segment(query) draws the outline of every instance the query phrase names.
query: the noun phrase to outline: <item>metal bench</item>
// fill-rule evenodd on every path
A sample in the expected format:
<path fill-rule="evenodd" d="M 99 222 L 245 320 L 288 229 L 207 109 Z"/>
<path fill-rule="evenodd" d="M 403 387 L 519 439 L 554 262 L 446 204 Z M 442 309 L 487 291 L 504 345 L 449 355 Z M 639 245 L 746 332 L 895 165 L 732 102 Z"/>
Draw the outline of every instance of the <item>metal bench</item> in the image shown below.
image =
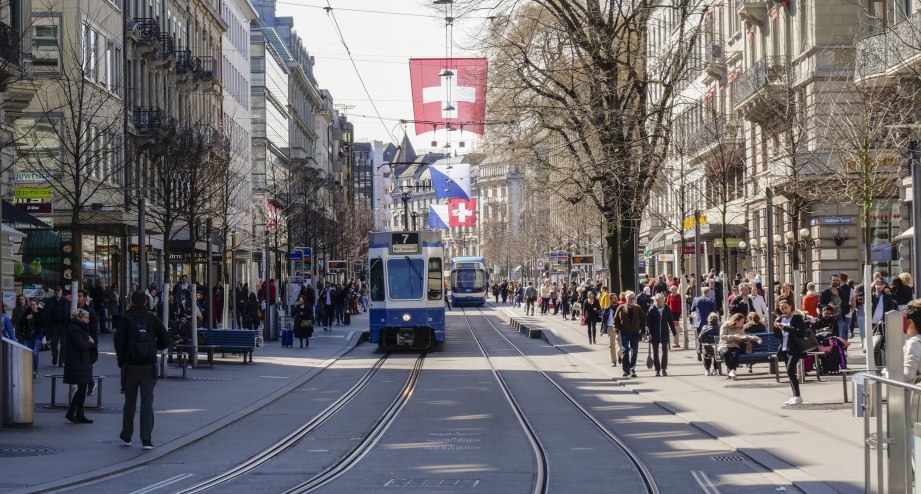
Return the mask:
<path fill-rule="evenodd" d="M 63 374 L 45 375 L 51 378 L 51 391 L 50 408 L 67 408 L 73 396 L 74 391 L 72 386 L 68 384 L 68 396 L 67 405 L 58 405 L 56 401 L 56 392 L 58 379 L 63 379 Z M 91 376 L 95 380 L 96 386 L 94 392 L 96 399 L 96 407 L 86 407 L 88 408 L 102 408 L 102 383 L 104 376 Z"/>

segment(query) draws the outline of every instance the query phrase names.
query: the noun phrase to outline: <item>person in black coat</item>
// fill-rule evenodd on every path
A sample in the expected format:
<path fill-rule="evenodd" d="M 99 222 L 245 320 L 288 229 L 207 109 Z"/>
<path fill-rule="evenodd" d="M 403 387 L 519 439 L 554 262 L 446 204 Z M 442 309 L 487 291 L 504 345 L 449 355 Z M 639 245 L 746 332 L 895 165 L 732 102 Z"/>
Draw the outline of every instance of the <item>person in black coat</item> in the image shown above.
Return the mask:
<path fill-rule="evenodd" d="M 675 321 L 672 313 L 669 307 L 665 302 L 665 296 L 661 293 L 657 293 L 653 298 L 653 306 L 647 311 L 646 322 L 650 337 L 653 353 L 654 364 L 656 371 L 656 376 L 667 376 L 667 370 L 669 343 L 670 342 L 669 333 L 677 338 L 677 333 L 675 327 Z M 660 362 L 659 350 L 661 344 L 662 357 Z"/>
<path fill-rule="evenodd" d="M 73 395 L 65 418 L 74 423 L 93 423 L 93 420 L 87 418 L 84 413 L 84 404 L 89 385 L 93 383 L 93 365 L 96 346 L 96 342 L 90 334 L 89 326 L 90 322 L 90 313 L 83 309 L 79 309 L 73 313 L 65 334 L 66 341 L 62 358 L 64 362 L 63 382 L 67 384 L 76 385 L 76 391 Z"/>
<path fill-rule="evenodd" d="M 593 292 L 588 292 L 585 303 L 583 305 L 584 315 L 586 323 L 588 336 L 590 345 L 596 343 L 597 324 L 601 321 L 602 311 L 599 302 L 595 297 Z"/>
<path fill-rule="evenodd" d="M 785 299 L 777 303 L 780 315 L 774 324 L 774 336 L 782 341 L 778 353 L 778 361 L 786 363 L 786 369 L 793 393 L 793 397 L 784 404 L 786 405 L 800 405 L 802 401 L 797 373 L 797 365 L 804 351 L 801 347 L 800 339 L 806 337 L 806 323 L 803 314 L 794 311 L 792 306 Z"/>
<path fill-rule="evenodd" d="M 46 334 L 47 328 L 46 320 L 44 312 L 40 309 L 36 298 L 29 301 L 29 307 L 23 314 L 17 322 L 18 333 L 23 336 L 20 341 L 25 342 L 29 348 L 33 349 L 33 377 L 37 377 L 37 372 L 39 364 L 39 353 L 41 350 L 43 340 Z"/>
<path fill-rule="evenodd" d="M 70 319 L 71 300 L 70 299 L 70 291 L 67 292 L 67 298 L 65 298 L 62 289 L 59 287 L 55 289 L 53 296 L 48 301 L 45 307 L 45 317 L 48 324 L 49 336 L 52 355 L 52 366 L 58 366 L 63 367 L 63 360 L 64 346 L 66 343 L 66 329 Z"/>
<path fill-rule="evenodd" d="M 244 306 L 242 314 L 243 314 L 243 326 L 245 329 L 258 330 L 260 323 L 260 315 L 261 309 L 255 293 L 249 293 L 247 302 Z"/>
<path fill-rule="evenodd" d="M 299 339 L 301 348 L 305 347 L 309 347 L 309 337 L 313 335 L 313 305 L 307 304 L 304 297 L 298 297 L 296 304 L 293 309 L 294 325 L 294 336 Z"/>

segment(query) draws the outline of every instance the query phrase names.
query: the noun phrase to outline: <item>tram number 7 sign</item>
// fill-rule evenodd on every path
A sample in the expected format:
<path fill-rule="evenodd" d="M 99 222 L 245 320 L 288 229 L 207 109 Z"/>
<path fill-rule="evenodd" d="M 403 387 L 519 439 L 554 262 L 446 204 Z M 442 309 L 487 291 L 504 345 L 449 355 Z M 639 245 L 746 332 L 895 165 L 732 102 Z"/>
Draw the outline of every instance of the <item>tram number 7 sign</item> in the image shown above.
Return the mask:
<path fill-rule="evenodd" d="M 419 253 L 419 236 L 418 232 L 399 232 L 397 233 L 392 233 L 391 240 L 391 254 L 414 254 Z"/>

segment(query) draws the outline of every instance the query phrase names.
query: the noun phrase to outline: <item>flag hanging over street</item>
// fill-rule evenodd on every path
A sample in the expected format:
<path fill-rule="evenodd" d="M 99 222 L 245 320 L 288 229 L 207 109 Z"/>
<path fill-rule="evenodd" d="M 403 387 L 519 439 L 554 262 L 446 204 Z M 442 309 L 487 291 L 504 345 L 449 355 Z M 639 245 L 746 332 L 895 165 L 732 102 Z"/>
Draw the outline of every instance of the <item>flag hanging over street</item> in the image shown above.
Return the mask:
<path fill-rule="evenodd" d="M 449 206 L 446 204 L 439 204 L 435 205 L 430 205 L 429 222 L 429 227 L 433 229 L 449 229 L 449 211 L 448 213 Z"/>
<path fill-rule="evenodd" d="M 433 130 L 432 124 L 426 122 L 450 123 L 458 130 L 463 123 L 465 130 L 481 135 L 485 132 L 482 122 L 485 118 L 487 71 L 488 63 L 486 58 L 427 58 L 423 59 L 410 59 L 410 69 L 416 136 Z"/>
<path fill-rule="evenodd" d="M 437 199 L 457 198 L 467 200 L 471 200 L 471 188 L 470 163 L 461 163 L 450 165 L 430 165 L 430 171 L 434 190 Z"/>
<path fill-rule="evenodd" d="M 461 199 L 450 199 L 448 203 L 449 219 L 449 227 L 470 227 L 476 225 L 476 199 L 467 200 Z"/>

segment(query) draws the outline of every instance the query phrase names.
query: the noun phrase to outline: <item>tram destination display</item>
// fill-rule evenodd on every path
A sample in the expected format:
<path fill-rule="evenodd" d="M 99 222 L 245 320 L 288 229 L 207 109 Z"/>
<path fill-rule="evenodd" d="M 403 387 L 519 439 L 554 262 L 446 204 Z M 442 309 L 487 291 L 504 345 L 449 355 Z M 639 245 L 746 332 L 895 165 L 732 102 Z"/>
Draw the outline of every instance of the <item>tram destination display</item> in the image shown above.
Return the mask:
<path fill-rule="evenodd" d="M 392 233 L 391 250 L 391 254 L 416 254 L 420 252 L 419 232 L 400 232 L 398 233 Z"/>

